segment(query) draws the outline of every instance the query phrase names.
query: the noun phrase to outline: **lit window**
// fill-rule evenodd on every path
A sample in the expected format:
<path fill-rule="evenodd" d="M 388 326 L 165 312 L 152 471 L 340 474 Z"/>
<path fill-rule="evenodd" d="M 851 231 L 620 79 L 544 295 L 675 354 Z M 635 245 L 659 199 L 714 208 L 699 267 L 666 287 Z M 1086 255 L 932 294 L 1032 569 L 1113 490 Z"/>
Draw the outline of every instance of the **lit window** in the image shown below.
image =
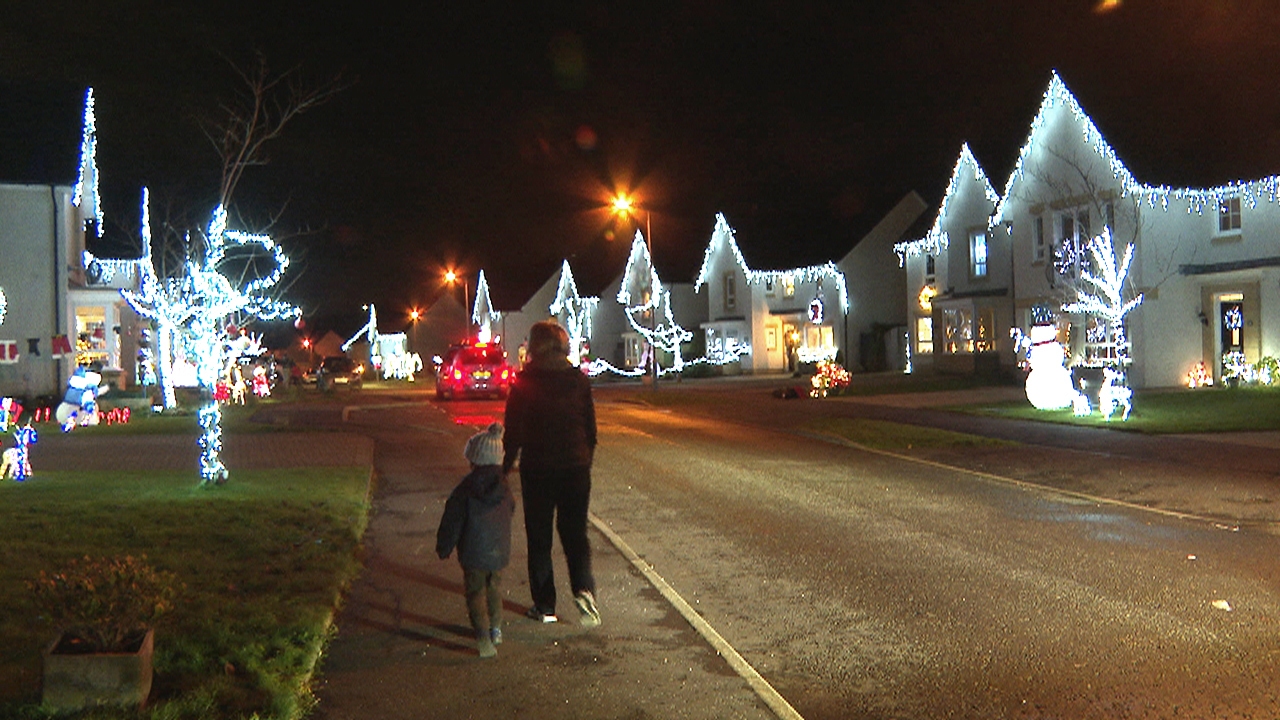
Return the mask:
<path fill-rule="evenodd" d="M 1218 228 L 1220 233 L 1235 232 L 1241 229 L 1242 224 L 1240 199 L 1238 198 L 1223 199 L 1219 203 Z"/>
<path fill-rule="evenodd" d="M 987 277 L 988 249 L 987 236 L 985 232 L 975 232 L 970 235 L 970 249 L 971 275 L 976 278 Z"/>
<path fill-rule="evenodd" d="M 921 317 L 916 319 L 916 350 L 918 354 L 932 354 L 933 350 L 933 325 L 931 317 Z"/>
<path fill-rule="evenodd" d="M 994 311 L 990 308 L 984 308 L 978 314 L 977 333 L 975 341 L 975 350 L 978 352 L 991 352 L 996 350 L 994 335 Z"/>
<path fill-rule="evenodd" d="M 962 309 L 946 309 L 942 311 L 945 335 L 944 342 L 944 351 L 948 353 L 969 353 L 973 351 L 973 330 L 972 315 L 970 311 Z"/>

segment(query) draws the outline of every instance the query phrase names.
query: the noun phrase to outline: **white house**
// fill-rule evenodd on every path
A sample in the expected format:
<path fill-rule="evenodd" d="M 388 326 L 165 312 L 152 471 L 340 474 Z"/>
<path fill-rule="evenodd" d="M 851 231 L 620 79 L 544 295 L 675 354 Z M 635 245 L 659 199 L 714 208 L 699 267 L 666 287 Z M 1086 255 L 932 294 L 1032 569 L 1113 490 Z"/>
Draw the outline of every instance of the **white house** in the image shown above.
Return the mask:
<path fill-rule="evenodd" d="M 93 90 L 20 87 L 0 86 L 0 135 L 6 144 L 0 151 L 0 286 L 7 299 L 7 312 L 0 327 L 0 395 L 26 397 L 61 394 L 77 364 L 101 364 L 105 378 L 126 385 L 136 376 L 137 344 L 143 325 L 118 292 L 138 285 L 137 260 L 97 259 L 86 253 L 88 238 L 100 236 L 103 225 L 96 160 L 97 137 Z"/>
<path fill-rule="evenodd" d="M 707 320 L 700 324 L 705 333 L 706 354 L 710 360 L 741 368 L 743 373 L 797 372 L 801 363 L 835 359 L 843 343 L 844 317 L 849 309 L 849 297 L 844 274 L 834 263 L 784 270 L 753 270 L 748 266 L 739 249 L 732 229 L 723 215 L 719 213 L 693 289 L 706 295 Z"/>
<path fill-rule="evenodd" d="M 1014 316 L 1009 236 L 1003 227 L 991 228 L 988 223 L 1000 199 L 967 144 L 963 145 L 935 218 L 925 237 L 895 244 L 894 248 L 905 271 L 906 306 L 910 317 L 908 328 L 908 347 L 911 370 L 933 368 L 945 372 L 975 372 L 981 368 L 995 370 L 1003 357 L 1010 366 L 1015 361 L 1008 334 Z"/>
<path fill-rule="evenodd" d="M 953 307 L 944 288 L 976 288 L 977 267 L 985 260 L 992 292 L 1008 283 L 1008 300 L 991 304 L 992 339 L 1002 365 L 1017 361 L 1002 332 L 1001 307 L 1009 307 L 1015 327 L 1026 333 L 1035 324 L 1055 323 L 1072 366 L 1097 366 L 1129 354 L 1128 384 L 1135 387 L 1177 386 L 1202 361 L 1219 380 L 1228 368 L 1280 355 L 1280 178 L 1274 176 L 1208 188 L 1176 188 L 1137 181 L 1056 73 L 1051 78 L 1015 166 L 989 218 L 986 242 L 975 241 L 982 231 L 979 216 L 992 201 L 983 179 L 974 174 L 967 191 L 952 185 L 940 211 L 938 229 L 906 251 L 909 300 L 918 302 L 931 250 L 949 256 L 944 268 L 934 265 L 938 296 L 931 299 L 936 308 Z M 1065 313 L 1062 306 L 1098 289 L 1086 279 L 1103 271 L 1087 247 L 1105 231 L 1111 239 L 1111 261 L 1123 258 L 1131 245 L 1134 259 L 1117 300 L 1143 299 L 1141 305 L 1117 325 L 1097 314 Z M 962 370 L 963 363 L 943 364 L 947 349 L 967 346 L 962 319 L 950 327 L 935 309 L 931 340 L 937 366 Z M 973 294 L 975 352 L 982 337 L 981 296 Z M 923 336 L 918 326 L 912 345 L 918 363 Z M 1006 233 L 1012 255 L 999 255 Z M 959 168 L 970 161 L 963 152 L 956 175 L 971 176 Z M 1005 261 L 1012 272 L 1000 277 Z M 950 242 L 939 243 L 944 230 Z"/>

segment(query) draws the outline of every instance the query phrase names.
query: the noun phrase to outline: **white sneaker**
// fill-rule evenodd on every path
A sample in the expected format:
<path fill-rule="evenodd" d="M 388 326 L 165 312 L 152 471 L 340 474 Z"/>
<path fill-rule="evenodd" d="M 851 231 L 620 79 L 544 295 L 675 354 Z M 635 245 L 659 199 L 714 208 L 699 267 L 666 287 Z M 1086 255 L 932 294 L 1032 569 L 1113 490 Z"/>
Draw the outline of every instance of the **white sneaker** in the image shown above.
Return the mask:
<path fill-rule="evenodd" d="M 598 627 L 601 623 L 601 618 L 593 594 L 589 591 L 584 590 L 577 593 L 575 597 L 575 604 L 581 613 L 580 620 L 580 624 L 585 627 Z"/>

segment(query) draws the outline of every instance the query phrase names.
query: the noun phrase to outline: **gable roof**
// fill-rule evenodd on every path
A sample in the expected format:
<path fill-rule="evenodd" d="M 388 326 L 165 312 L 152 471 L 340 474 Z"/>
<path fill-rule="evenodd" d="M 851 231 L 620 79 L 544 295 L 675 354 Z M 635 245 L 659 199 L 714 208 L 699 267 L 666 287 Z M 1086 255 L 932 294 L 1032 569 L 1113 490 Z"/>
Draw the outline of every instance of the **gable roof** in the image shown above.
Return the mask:
<path fill-rule="evenodd" d="M 1205 188 L 1176 188 L 1165 185 L 1152 185 L 1139 182 L 1107 141 L 1055 71 L 1044 94 L 1039 110 L 1032 122 L 1028 136 L 1021 149 L 1015 166 L 1006 183 L 1004 191 L 991 219 L 992 225 L 1004 221 L 1004 213 L 1014 185 L 1023 178 L 1025 164 L 1046 129 L 1048 117 L 1053 111 L 1064 108 L 1072 114 L 1081 132 L 1084 143 L 1108 164 L 1114 177 L 1120 184 L 1123 195 L 1137 197 L 1152 207 L 1167 209 L 1172 202 L 1186 202 L 1188 212 L 1200 213 L 1216 207 L 1219 201 L 1225 198 L 1240 198 L 1251 207 L 1262 201 L 1277 202 L 1280 198 L 1280 177 L 1274 175 L 1251 181 L 1234 181 L 1221 186 Z"/>
<path fill-rule="evenodd" d="M 963 143 L 958 159 L 953 167 L 952 174 L 937 213 L 929 230 L 922 238 L 898 243 L 894 245 L 894 250 L 898 254 L 900 266 L 905 263 L 906 258 L 927 253 L 936 254 L 949 246 L 949 237 L 942 225 L 948 212 L 951 200 L 959 191 L 961 181 L 968 179 L 979 183 L 987 199 L 996 207 L 1001 199 L 994 189 L 980 165 L 972 153 L 967 143 Z"/>
<path fill-rule="evenodd" d="M 784 270 L 752 270 L 747 264 L 737 244 L 734 231 L 728 224 L 722 212 L 717 214 L 716 225 L 704 253 L 704 259 L 694 285 L 694 291 L 698 292 L 703 284 L 707 282 L 716 256 L 721 248 L 727 248 L 742 271 L 747 284 L 755 284 L 766 280 L 810 282 L 828 277 L 834 279 L 839 291 L 842 311 L 848 312 L 849 307 L 848 294 L 844 274 L 834 262 Z"/>

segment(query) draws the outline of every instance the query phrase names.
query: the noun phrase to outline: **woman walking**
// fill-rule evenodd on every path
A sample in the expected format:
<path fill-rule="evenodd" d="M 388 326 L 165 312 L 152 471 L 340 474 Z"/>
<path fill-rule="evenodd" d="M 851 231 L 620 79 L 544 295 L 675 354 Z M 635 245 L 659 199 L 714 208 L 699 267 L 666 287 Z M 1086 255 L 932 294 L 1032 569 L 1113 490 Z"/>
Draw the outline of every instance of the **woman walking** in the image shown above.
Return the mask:
<path fill-rule="evenodd" d="M 530 618 L 543 622 L 556 622 L 556 596 L 552 559 L 553 527 L 558 533 L 566 558 L 571 589 L 584 626 L 592 627 L 600 625 L 587 529 L 593 454 L 598 439 L 590 380 L 568 361 L 568 335 L 554 319 L 535 324 L 530 330 L 527 363 L 514 382 L 506 404 L 503 471 L 509 472 L 518 458 L 528 550 L 528 571 L 533 605 L 527 613 Z"/>

